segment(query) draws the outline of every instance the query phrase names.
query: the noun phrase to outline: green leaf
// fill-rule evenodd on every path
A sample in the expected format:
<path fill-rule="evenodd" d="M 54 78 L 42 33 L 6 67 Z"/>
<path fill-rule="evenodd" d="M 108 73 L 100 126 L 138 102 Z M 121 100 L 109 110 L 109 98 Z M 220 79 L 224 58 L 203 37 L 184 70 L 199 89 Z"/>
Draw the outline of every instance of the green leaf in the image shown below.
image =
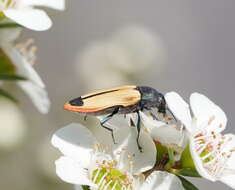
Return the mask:
<path fill-rule="evenodd" d="M 16 99 L 10 94 L 6 91 L 2 89 L 0 89 L 0 96 L 2 96 L 14 102 L 14 103 L 18 103 L 17 99 Z"/>
<path fill-rule="evenodd" d="M 183 186 L 185 190 L 200 190 L 198 188 L 186 179 L 184 177 L 180 176 L 178 176 L 181 181 Z"/>
<path fill-rule="evenodd" d="M 196 170 L 193 159 L 191 155 L 189 145 L 184 149 L 184 150 L 182 154 L 180 162 L 183 169 L 184 168 L 188 168 L 194 170 Z"/>
<path fill-rule="evenodd" d="M 28 80 L 26 78 L 18 75 L 12 74 L 0 74 L 0 80 Z"/>
<path fill-rule="evenodd" d="M 10 59 L 5 53 L 3 50 L 3 49 L 0 48 L 0 73 L 3 74 L 14 74 L 16 70 L 15 66 L 12 63 Z"/>
<path fill-rule="evenodd" d="M 82 186 L 83 190 L 90 190 L 89 186 L 85 185 Z"/>
<path fill-rule="evenodd" d="M 0 29 L 7 28 L 13 28 L 18 27 L 22 27 L 22 26 L 16 23 L 1 23 L 0 25 Z"/>
<path fill-rule="evenodd" d="M 179 170 L 178 170 L 177 174 L 185 176 L 194 177 L 201 177 L 199 173 L 195 170 L 190 168 L 184 168 Z"/>

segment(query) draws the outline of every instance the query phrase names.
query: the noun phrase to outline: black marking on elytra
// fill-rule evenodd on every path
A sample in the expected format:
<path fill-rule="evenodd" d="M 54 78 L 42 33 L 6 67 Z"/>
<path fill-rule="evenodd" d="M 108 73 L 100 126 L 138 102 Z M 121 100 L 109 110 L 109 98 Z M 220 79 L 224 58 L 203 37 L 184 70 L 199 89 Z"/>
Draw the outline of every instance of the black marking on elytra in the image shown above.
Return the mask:
<path fill-rule="evenodd" d="M 102 92 L 88 96 L 87 96 L 81 99 L 84 99 L 82 100 L 86 99 L 96 96 L 104 94 L 113 92 L 118 91 L 120 90 L 118 88 L 117 90 L 113 90 Z"/>
<path fill-rule="evenodd" d="M 84 104 L 81 97 L 79 97 L 70 101 L 69 102 L 70 105 L 75 106 L 82 106 Z"/>

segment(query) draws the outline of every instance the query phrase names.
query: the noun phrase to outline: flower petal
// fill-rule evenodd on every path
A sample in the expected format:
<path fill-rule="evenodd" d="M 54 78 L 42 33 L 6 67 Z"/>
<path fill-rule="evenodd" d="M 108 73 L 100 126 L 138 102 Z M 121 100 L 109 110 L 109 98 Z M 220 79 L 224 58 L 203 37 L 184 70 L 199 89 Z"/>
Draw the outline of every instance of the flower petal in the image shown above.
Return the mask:
<path fill-rule="evenodd" d="M 165 95 L 165 97 L 166 101 L 169 108 L 177 119 L 181 121 L 185 126 L 188 131 L 191 132 L 191 124 L 192 120 L 190 112 L 189 105 L 184 101 L 180 95 L 175 92 L 170 92 Z"/>
<path fill-rule="evenodd" d="M 154 129 L 155 128 L 161 127 L 162 126 L 166 126 L 167 124 L 161 121 L 157 120 L 155 120 L 146 115 L 144 112 L 140 112 L 140 114 L 141 120 L 145 127 L 150 131 Z"/>
<path fill-rule="evenodd" d="M 149 133 L 147 132 L 143 129 L 140 131 L 140 136 L 139 141 L 140 145 L 142 148 L 142 153 L 138 148 L 136 139 L 137 137 L 137 132 L 136 127 L 131 127 L 127 127 L 122 129 L 122 133 L 118 132 L 114 135 L 118 138 L 116 139 L 121 139 L 123 136 L 123 141 L 118 140 L 120 141 L 117 142 L 122 142 L 115 151 L 114 156 L 120 161 L 119 164 L 120 169 L 130 169 L 130 173 L 138 174 L 148 170 L 151 169 L 154 165 L 156 161 L 156 154 L 157 154 L 155 145 Z"/>
<path fill-rule="evenodd" d="M 156 141 L 160 143 L 165 146 L 173 148 L 178 154 L 177 155 L 176 160 L 180 159 L 180 156 L 184 148 L 187 144 L 187 137 L 184 130 L 179 128 L 178 129 L 176 125 L 168 125 L 162 122 L 157 120 L 153 120 L 153 119 L 147 116 L 142 112 L 140 112 L 141 118 L 144 125 L 148 129 L 150 133 L 152 138 Z"/>
<path fill-rule="evenodd" d="M 53 136 L 51 141 L 52 141 L 53 146 L 54 146 L 60 150 L 63 154 L 67 156 L 75 159 L 84 167 L 88 167 L 91 159 L 91 154 L 96 143 L 96 139 L 88 129 L 80 124 L 72 123 L 63 128 L 59 129 Z"/>
<path fill-rule="evenodd" d="M 224 171 L 223 171 L 219 180 L 228 185 L 232 188 L 235 189 L 235 151 L 235 135 L 233 134 L 228 134 L 224 135 L 227 139 L 228 138 L 232 139 L 230 141 L 225 148 L 224 151 L 229 152 L 227 151 L 231 152 L 231 156 L 228 159 L 225 165 L 226 165 Z"/>
<path fill-rule="evenodd" d="M 44 114 L 48 113 L 50 108 L 50 104 L 51 104 L 46 90 L 45 89 L 45 88 L 40 87 L 29 81 L 24 81 L 26 82 L 17 82 L 17 83 L 30 98 L 39 111 Z"/>
<path fill-rule="evenodd" d="M 32 30 L 41 31 L 49 29 L 51 27 L 52 23 L 50 19 L 46 13 L 44 11 L 36 9 L 32 9 L 28 8 L 29 9 L 22 9 L 18 10 L 14 9 L 7 9 L 2 12 L 6 15 L 5 16 L 11 19 L 17 23 L 27 28 Z"/>
<path fill-rule="evenodd" d="M 210 124 L 209 125 L 210 121 L 211 120 L 212 128 L 216 127 L 217 128 L 217 132 L 220 132 L 224 130 L 226 126 L 227 122 L 227 118 L 224 112 L 220 107 L 215 104 L 209 99 L 205 96 L 201 94 L 197 93 L 193 93 L 190 97 L 190 103 L 192 111 L 197 120 L 197 125 L 203 127 L 203 123 L 207 128 Z M 212 117 L 213 118 L 215 119 L 212 120 Z"/>
<path fill-rule="evenodd" d="M 174 175 L 167 172 L 158 171 L 154 171 L 150 176 L 149 175 L 143 185 L 141 186 L 140 190 L 184 190 L 184 189 L 181 182 L 178 178 L 178 177 Z"/>
<path fill-rule="evenodd" d="M 83 185 L 95 186 L 95 184 L 89 179 L 88 170 L 84 169 L 79 163 L 72 159 L 68 157 L 60 157 L 59 159 L 55 161 L 56 169 L 56 173 L 62 180 L 72 184 Z"/>
<path fill-rule="evenodd" d="M 15 48 L 9 43 L 5 43 L 1 45 L 4 51 L 10 58 L 13 64 L 16 66 L 17 70 L 17 74 L 18 74 L 21 76 L 27 77 L 26 78 L 42 88 L 46 87 L 45 86 L 42 80 L 31 64 L 32 63 L 28 62 L 26 58 L 20 54 L 18 50 Z"/>
<path fill-rule="evenodd" d="M 65 8 L 65 0 L 23 0 L 22 4 L 25 6 L 43 6 L 48 7 L 59 10 L 64 10 Z"/>

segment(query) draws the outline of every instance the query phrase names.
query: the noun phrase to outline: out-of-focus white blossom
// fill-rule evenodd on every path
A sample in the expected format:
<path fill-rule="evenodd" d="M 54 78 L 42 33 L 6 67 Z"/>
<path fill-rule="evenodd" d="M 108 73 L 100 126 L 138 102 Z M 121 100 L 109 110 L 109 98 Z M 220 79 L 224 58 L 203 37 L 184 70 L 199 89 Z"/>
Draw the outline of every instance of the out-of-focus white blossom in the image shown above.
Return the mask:
<path fill-rule="evenodd" d="M 79 73 L 79 77 L 83 79 L 85 83 L 89 80 L 89 90 L 93 89 L 102 88 L 106 88 L 112 86 L 116 86 L 130 83 L 135 81 L 137 77 L 139 78 L 146 71 L 151 71 L 151 68 L 156 64 L 159 66 L 157 70 L 161 70 L 161 66 L 163 65 L 165 57 L 165 50 L 162 41 L 148 30 L 143 27 L 134 26 L 130 26 L 122 29 L 111 36 L 102 41 L 94 42 L 83 51 L 79 56 L 79 60 L 77 65 L 77 69 Z M 91 76 L 95 76 L 95 80 L 90 80 Z"/>
<path fill-rule="evenodd" d="M 23 115 L 19 108 L 13 103 L 9 100 L 4 98 L 0 98 L 0 119 L 1 123 L 0 128 L 0 149 L 3 149 L 8 150 L 16 147 L 22 143 L 25 137 L 27 131 L 27 127 L 24 116 Z"/>
<path fill-rule="evenodd" d="M 48 113 L 50 106 L 50 101 L 44 84 L 42 80 L 36 71 L 34 70 L 33 65 L 37 56 L 35 54 L 36 48 L 33 44 L 32 46 L 33 40 L 29 40 L 25 43 L 23 44 L 19 44 L 16 46 L 14 46 L 12 41 L 5 40 L 7 41 L 0 41 L 1 43 L 0 47 L 10 60 L 13 65 L 15 66 L 17 74 L 26 78 L 28 79 L 25 81 L 18 81 L 17 83 L 31 99 L 40 112 L 44 114 Z M 13 30 L 14 31 L 9 32 L 9 36 L 13 32 L 12 36 L 16 37 L 18 36 L 15 33 L 19 34 L 19 31 Z M 6 35 L 7 37 L 7 33 L 5 33 Z M 13 37 L 11 38 L 14 39 Z"/>
<path fill-rule="evenodd" d="M 116 68 L 124 72 L 135 73 L 141 73 L 146 70 L 148 70 L 155 65 L 158 65 L 157 69 L 160 70 L 163 65 L 164 65 L 166 57 L 165 47 L 164 47 L 162 39 L 151 31 L 145 27 L 138 26 L 132 25 L 134 26 L 128 26 L 123 28 L 118 31 L 111 37 L 110 42 L 118 47 L 121 47 L 123 52 L 126 52 L 128 60 L 129 60 L 128 64 L 119 63 L 117 62 L 113 62 Z"/>
<path fill-rule="evenodd" d="M 1 37 L 0 40 L 1 44 L 0 46 L 3 52 L 7 55 L 11 62 L 16 68 L 16 73 L 19 75 L 24 77 L 28 79 L 27 81 L 20 81 L 16 83 L 25 91 L 25 92 L 31 99 L 32 101 L 41 113 L 48 113 L 50 106 L 50 101 L 46 91 L 45 86 L 42 80 L 33 67 L 36 57 L 35 53 L 36 51 L 36 47 L 32 45 L 33 41 L 34 40 L 29 39 L 26 43 L 22 44 L 19 44 L 15 47 L 14 42 L 18 36 L 19 34 L 20 36 L 21 29 L 15 29 L 11 30 L 7 29 L 3 29 L 0 33 Z"/>
<path fill-rule="evenodd" d="M 7 17 L 17 23 L 27 28 L 38 31 L 41 31 L 49 29 L 51 27 L 52 23 L 51 19 L 48 16 L 45 11 L 35 8 L 35 6 L 43 6 L 48 7 L 59 10 L 64 10 L 65 6 L 65 1 L 63 0 L 1 0 L 0 3 L 0 13 L 2 13 Z"/>

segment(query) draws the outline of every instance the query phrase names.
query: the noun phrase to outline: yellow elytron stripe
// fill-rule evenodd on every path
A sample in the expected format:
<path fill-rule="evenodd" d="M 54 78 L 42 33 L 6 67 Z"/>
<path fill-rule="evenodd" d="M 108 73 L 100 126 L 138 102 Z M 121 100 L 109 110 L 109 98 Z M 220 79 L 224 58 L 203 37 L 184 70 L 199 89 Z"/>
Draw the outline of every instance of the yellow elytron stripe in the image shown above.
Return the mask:
<path fill-rule="evenodd" d="M 85 112 L 86 108 L 88 112 L 89 109 L 93 110 L 97 108 L 97 111 L 100 110 L 119 105 L 125 107 L 136 104 L 141 98 L 141 95 L 139 91 L 134 89 L 126 88 L 128 89 L 121 89 L 117 91 L 112 92 L 103 94 L 101 95 L 93 96 L 89 98 L 83 100 L 84 105 L 80 107 L 80 108 L 82 112 L 82 108 Z"/>
<path fill-rule="evenodd" d="M 95 95 L 101 93 L 103 93 L 116 90 L 131 89 L 133 89 L 137 87 L 134 85 L 124 85 L 126 86 L 121 86 L 117 87 L 104 90 L 100 90 L 92 92 L 88 94 L 86 94 L 80 97 L 82 98 L 86 98 L 86 97 Z"/>

